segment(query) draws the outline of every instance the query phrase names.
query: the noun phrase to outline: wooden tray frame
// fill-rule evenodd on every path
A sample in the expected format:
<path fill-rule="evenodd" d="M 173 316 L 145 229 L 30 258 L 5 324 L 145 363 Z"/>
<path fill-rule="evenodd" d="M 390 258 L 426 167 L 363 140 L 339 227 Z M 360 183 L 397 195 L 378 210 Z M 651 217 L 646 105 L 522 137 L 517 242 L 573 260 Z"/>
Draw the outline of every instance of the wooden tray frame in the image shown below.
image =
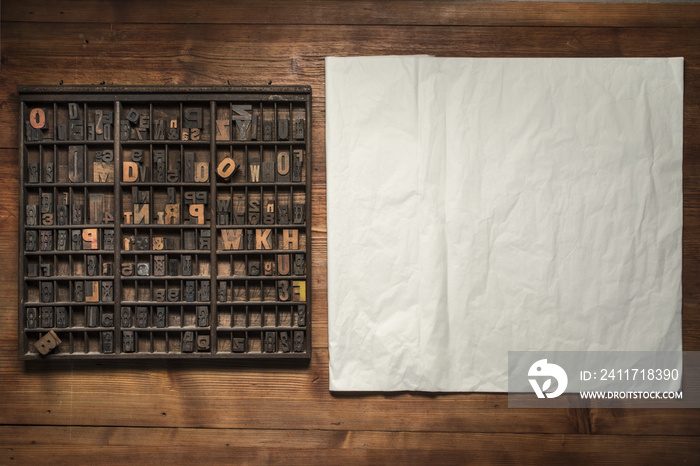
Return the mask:
<path fill-rule="evenodd" d="M 311 90 L 309 86 L 20 86 L 20 150 L 19 357 L 24 360 L 177 358 L 310 359 L 311 169 Z M 229 228 L 233 226 L 237 199 L 244 193 L 244 225 L 234 225 L 243 234 L 242 249 L 223 250 L 220 231 L 231 229 L 218 224 L 217 196 L 230 194 Z M 156 225 L 157 198 L 167 196 L 168 187 L 175 188 L 180 225 Z M 180 155 L 179 181 L 158 183 L 153 150 L 167 150 L 166 171 L 172 167 L 171 153 Z M 97 230 L 98 248 L 103 248 L 104 231 L 114 228 L 114 250 L 72 250 L 71 230 L 79 230 L 85 246 Z M 188 223 L 185 199 L 191 193 L 207 193 L 203 226 Z M 146 192 L 151 224 L 129 225 L 123 212 Z M 150 166 L 145 181 L 123 182 L 133 148 L 147 151 L 139 166 Z M 90 200 L 108 200 L 113 197 L 113 224 L 92 224 Z M 185 181 L 186 152 L 194 152 L 197 164 L 208 161 L 208 182 Z M 72 146 L 83 146 L 83 182 L 73 182 L 61 175 L 80 165 L 64 166 Z M 77 302 L 74 295 L 84 282 L 84 294 L 98 281 L 98 293 L 108 293 L 111 280 L 113 301 Z M 109 150 L 113 151 L 113 182 L 94 182 L 96 165 Z M 219 163 L 225 155 L 244 154 L 228 182 L 216 176 Z M 170 258 L 179 259 L 177 275 L 154 278 L 154 258 L 165 254 L 166 275 Z M 191 121 L 184 112 L 193 108 L 203 109 L 199 140 L 192 141 Z M 148 250 L 123 250 L 132 230 L 134 236 L 148 234 Z M 97 141 L 95 131 L 106 134 L 108 124 L 100 123 L 94 110 L 112 112 L 111 139 Z M 42 194 L 52 193 L 50 213 L 57 216 L 51 225 L 43 225 Z M 186 236 L 193 232 L 196 248 L 204 235 L 210 234 L 210 249 L 183 249 Z M 68 225 L 58 225 L 60 196 L 68 192 Z M 172 303 L 155 294 L 161 281 L 167 290 L 180 288 L 178 299 Z M 183 256 L 190 256 L 198 274 L 208 266 L 210 274 L 184 276 Z M 171 238 L 178 249 L 152 250 L 154 237 Z M 73 131 L 70 111 L 77 109 L 83 137 L 71 140 Z M 83 223 L 71 225 L 73 198 L 78 206 L 82 198 Z M 219 140 L 217 121 L 222 114 L 228 121 L 228 140 Z M 132 107 L 149 116 L 123 127 Z M 156 120 L 166 120 L 165 139 L 153 139 Z M 278 275 L 277 265 L 283 255 L 289 256 L 289 275 Z M 177 120 L 177 140 L 168 140 L 168 118 Z M 254 208 L 250 202 L 259 193 L 258 224 L 249 224 Z M 250 163 L 259 154 L 260 181 L 254 181 Z M 272 225 L 262 209 L 272 195 L 274 200 Z M 37 205 L 36 226 L 28 224 L 27 205 Z M 227 282 L 226 303 L 218 302 L 219 282 Z M 185 299 L 189 281 L 195 281 L 195 303 Z M 250 118 L 235 111 L 233 105 L 251 105 Z M 303 204 L 302 223 L 294 223 L 294 206 Z M 45 231 L 51 232 L 51 250 L 41 251 Z M 38 182 L 30 181 L 30 163 L 38 163 Z M 130 326 L 122 326 L 122 307 L 130 308 Z M 58 327 L 59 308 L 66 308 L 66 327 Z M 149 263 L 149 276 L 136 275 L 140 263 Z M 241 139 L 235 116 L 249 125 Z M 133 276 L 122 276 L 122 266 L 133 262 Z M 296 234 L 299 249 L 279 249 L 286 238 L 292 248 Z M 41 123 L 41 112 L 31 113 L 34 108 L 44 109 L 45 129 L 33 128 Z M 245 289 L 244 300 L 234 300 L 234 287 Z M 287 195 L 287 223 L 278 210 Z M 247 249 L 250 233 L 262 249 Z M 199 306 L 207 306 L 206 322 L 198 319 Z M 103 264 L 111 262 L 113 275 L 102 275 Z M 67 245 L 66 250 L 56 251 L 60 234 Z M 274 275 L 264 275 L 264 266 L 274 263 Z M 53 182 L 46 181 L 49 162 L 53 164 Z M 42 339 L 48 353 L 42 356 L 36 343 Z M 242 262 L 246 275 L 231 274 Z M 302 269 L 295 268 L 296 255 L 303 255 Z M 26 251 L 31 233 L 36 251 Z M 138 140 L 138 126 L 145 127 L 144 140 Z M 292 164 L 301 149 L 301 168 Z M 248 275 L 256 261 L 259 275 Z M 125 340 L 131 340 L 133 351 L 125 351 Z M 68 264 L 70 274 L 55 275 Z M 139 297 L 145 288 L 150 294 L 148 301 Z M 51 350 L 53 335 L 62 342 Z M 34 329 L 27 318 L 34 308 Z M 136 307 L 147 308 L 145 326 L 142 313 Z M 210 337 L 206 350 L 200 336 Z M 281 137 L 287 119 L 287 139 Z M 235 338 L 245 338 L 242 353 L 239 342 Z M 158 307 L 166 308 L 163 322 Z M 280 175 L 290 163 L 289 175 Z M 208 283 L 209 299 L 203 293 Z M 131 292 L 133 300 L 122 299 Z M 48 299 L 41 303 L 44 290 Z"/>

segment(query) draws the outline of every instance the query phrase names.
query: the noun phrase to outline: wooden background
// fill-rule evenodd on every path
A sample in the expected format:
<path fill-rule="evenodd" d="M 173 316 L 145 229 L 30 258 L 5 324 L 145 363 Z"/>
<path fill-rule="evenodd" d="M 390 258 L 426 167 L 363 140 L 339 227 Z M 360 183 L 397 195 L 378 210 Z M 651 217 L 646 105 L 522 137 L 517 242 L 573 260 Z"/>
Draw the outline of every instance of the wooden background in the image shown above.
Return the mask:
<path fill-rule="evenodd" d="M 49 462 L 54 463 L 201 463 L 211 459 L 219 462 L 336 463 L 347 460 L 364 463 L 542 462 L 700 462 L 700 410 L 508 409 L 504 394 L 391 394 L 332 395 L 328 390 L 325 199 L 324 56 L 337 55 L 433 54 L 437 56 L 570 57 L 685 56 L 684 159 L 683 349 L 700 351 L 700 7 L 690 4 L 613 4 L 425 2 L 227 1 L 134 1 L 4 0 L 1 7 L 0 80 L 0 441 L 0 464 Z M 225 84 L 228 80 L 236 84 L 310 84 L 313 88 L 313 275 L 313 359 L 308 367 L 243 366 L 230 363 L 136 362 L 65 362 L 57 364 L 23 363 L 17 359 L 18 162 L 17 145 L 17 84 L 44 84 Z"/>

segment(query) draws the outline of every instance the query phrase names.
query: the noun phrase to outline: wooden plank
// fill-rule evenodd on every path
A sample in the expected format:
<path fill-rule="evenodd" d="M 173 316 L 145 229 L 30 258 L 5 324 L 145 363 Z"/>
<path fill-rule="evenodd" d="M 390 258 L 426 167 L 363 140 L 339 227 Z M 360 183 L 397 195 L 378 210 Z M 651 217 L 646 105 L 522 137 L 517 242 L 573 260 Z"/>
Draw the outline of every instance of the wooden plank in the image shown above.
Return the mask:
<path fill-rule="evenodd" d="M 154 462 L 159 463 L 198 463 L 205 459 L 227 463 L 233 458 L 239 463 L 268 463 L 301 464 L 316 463 L 333 464 L 351 462 L 378 464 L 397 462 L 414 464 L 426 462 L 432 464 L 477 462 L 495 464 L 547 464 L 572 461 L 583 464 L 618 464 L 622 457 L 625 463 L 693 463 L 700 451 L 700 445 L 694 437 L 646 437 L 642 443 L 636 437 L 572 435 L 547 436 L 527 434 L 481 434 L 428 432 L 414 433 L 399 433 L 368 431 L 286 430 L 172 429 L 61 427 L 0 427 L 0 444 L 7 447 L 0 452 L 0 463 L 30 464 L 49 457 L 53 462 L 68 463 L 78 456 L 82 462 L 94 464 L 116 464 Z"/>
<path fill-rule="evenodd" d="M 700 13 L 695 6 L 685 3 L 668 4 L 600 3 L 508 2 L 414 1 L 371 1 L 335 2 L 327 0 L 305 0 L 290 2 L 279 0 L 257 1 L 252 0 L 236 1 L 217 0 L 207 2 L 206 8 L 199 9 L 193 16 L 191 3 L 187 0 L 170 1 L 167 8 L 136 0 L 123 0 L 118 7 L 107 1 L 73 2 L 69 0 L 34 0 L 3 5 L 3 21 L 125 23 L 194 23 L 328 25 L 362 24 L 387 26 L 432 24 L 470 26 L 497 26 L 506 24 L 516 26 L 600 26 L 623 27 L 695 27 L 700 24 Z"/>

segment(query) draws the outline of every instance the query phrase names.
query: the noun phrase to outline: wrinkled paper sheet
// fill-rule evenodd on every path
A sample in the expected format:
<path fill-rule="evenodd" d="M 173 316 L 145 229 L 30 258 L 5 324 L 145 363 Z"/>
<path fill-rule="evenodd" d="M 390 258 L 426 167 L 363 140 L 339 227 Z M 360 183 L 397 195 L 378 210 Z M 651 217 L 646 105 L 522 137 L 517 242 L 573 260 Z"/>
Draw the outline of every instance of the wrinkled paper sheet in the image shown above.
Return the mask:
<path fill-rule="evenodd" d="M 330 389 L 341 391 L 507 391 L 508 350 L 681 350 L 682 123 L 683 59 L 510 59 L 403 57 L 326 58 L 327 189 Z"/>

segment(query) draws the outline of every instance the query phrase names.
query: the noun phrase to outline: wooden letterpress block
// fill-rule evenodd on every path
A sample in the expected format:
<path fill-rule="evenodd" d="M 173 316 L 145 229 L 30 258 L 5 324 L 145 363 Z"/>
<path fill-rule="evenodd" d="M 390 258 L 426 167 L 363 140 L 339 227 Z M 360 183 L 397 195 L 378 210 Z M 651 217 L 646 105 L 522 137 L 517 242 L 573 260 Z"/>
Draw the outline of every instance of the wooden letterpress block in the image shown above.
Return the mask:
<path fill-rule="evenodd" d="M 136 267 L 136 275 L 139 276 L 149 276 L 150 274 L 150 264 L 146 263 L 138 263 Z"/>
<path fill-rule="evenodd" d="M 90 276 L 94 276 L 97 275 L 97 256 L 93 255 L 87 255 L 86 258 L 86 275 Z"/>
<path fill-rule="evenodd" d="M 54 315 L 52 307 L 41 307 L 41 326 L 44 328 L 50 328 L 54 326 Z"/>
<path fill-rule="evenodd" d="M 192 204 L 189 206 L 190 222 L 199 225 L 203 225 L 205 222 L 205 213 L 204 204 Z"/>
<path fill-rule="evenodd" d="M 82 204 L 73 204 L 71 209 L 72 213 L 72 217 L 71 222 L 72 225 L 79 225 L 83 223 L 83 208 Z"/>
<path fill-rule="evenodd" d="M 107 302 L 112 302 L 113 300 L 113 282 L 111 281 L 102 281 L 101 286 L 102 301 Z"/>
<path fill-rule="evenodd" d="M 247 249 L 250 250 L 254 250 L 255 248 L 255 234 L 253 230 L 248 230 L 246 231 Z"/>
<path fill-rule="evenodd" d="M 250 225 L 256 225 L 260 223 L 260 200 L 255 198 L 249 199 L 248 206 L 248 221 Z"/>
<path fill-rule="evenodd" d="M 294 139 L 299 140 L 303 140 L 304 138 L 305 120 L 303 119 L 295 119 L 294 122 Z"/>
<path fill-rule="evenodd" d="M 168 131 L 167 136 L 168 140 L 174 141 L 179 139 L 178 119 L 170 119 L 168 122 Z"/>
<path fill-rule="evenodd" d="M 218 301 L 221 302 L 226 302 L 227 300 L 227 282 L 223 281 L 222 281 L 218 283 Z"/>
<path fill-rule="evenodd" d="M 54 224 L 54 217 L 53 213 L 43 213 L 41 216 L 41 221 L 42 225 L 47 226 L 53 226 Z"/>
<path fill-rule="evenodd" d="M 164 222 L 166 225 L 175 224 L 181 224 L 180 215 L 180 204 L 166 204 L 164 211 L 165 215 L 164 216 Z"/>
<path fill-rule="evenodd" d="M 134 108 L 130 108 L 125 117 L 127 121 L 134 125 L 138 123 L 140 117 L 140 113 L 135 109 Z"/>
<path fill-rule="evenodd" d="M 283 229 L 282 232 L 282 249 L 287 250 L 295 250 L 299 249 L 298 242 L 298 231 L 293 229 Z"/>
<path fill-rule="evenodd" d="M 35 230 L 27 230 L 25 233 L 25 250 L 29 252 L 37 250 L 38 244 L 38 232 Z"/>
<path fill-rule="evenodd" d="M 138 236 L 134 238 L 134 249 L 140 251 L 144 251 L 149 249 L 149 238 L 146 236 Z"/>
<path fill-rule="evenodd" d="M 84 249 L 82 248 L 83 244 L 82 231 L 80 230 L 72 230 L 71 232 L 71 236 L 72 250 L 77 251 Z"/>
<path fill-rule="evenodd" d="M 25 225 L 30 226 L 36 226 L 38 223 L 38 205 L 27 205 L 25 208 L 26 217 L 25 215 Z"/>
<path fill-rule="evenodd" d="M 156 327 L 159 328 L 163 328 L 167 325 L 165 325 L 166 321 L 166 308 L 161 306 L 157 306 L 159 307 L 156 307 Z"/>
<path fill-rule="evenodd" d="M 153 237 L 153 250 L 163 250 L 165 247 L 166 239 L 163 237 Z"/>
<path fill-rule="evenodd" d="M 110 262 L 106 262 L 102 264 L 102 275 L 107 276 L 112 276 L 113 274 L 113 264 Z"/>
<path fill-rule="evenodd" d="M 168 262 L 168 275 L 173 276 L 178 276 L 179 274 L 179 262 L 177 258 L 173 258 L 175 259 L 169 259 Z"/>
<path fill-rule="evenodd" d="M 68 223 L 68 206 L 64 204 L 62 204 L 57 206 L 56 211 L 57 209 L 56 218 L 56 224 L 60 226 L 67 225 Z"/>
<path fill-rule="evenodd" d="M 65 124 L 58 124 L 57 129 L 57 137 L 59 141 L 65 141 L 67 138 L 67 129 Z"/>
<path fill-rule="evenodd" d="M 62 306 L 56 308 L 56 327 L 59 328 L 66 328 L 67 326 L 68 319 L 68 315 L 66 307 Z"/>
<path fill-rule="evenodd" d="M 155 290 L 155 301 L 158 302 L 165 302 L 166 298 L 166 290 L 164 289 L 159 289 Z"/>
<path fill-rule="evenodd" d="M 289 224 L 289 217 L 288 206 L 286 205 L 280 205 L 278 208 L 279 213 L 278 218 L 278 224 L 282 225 L 286 225 Z"/>
<path fill-rule="evenodd" d="M 119 126 L 120 134 L 120 138 L 122 142 L 127 141 L 130 139 L 131 131 L 130 123 L 128 120 L 124 119 L 125 120 L 120 120 Z"/>
<path fill-rule="evenodd" d="M 53 232 L 50 230 L 40 230 L 40 241 L 41 247 L 39 248 L 43 251 L 49 251 L 53 250 Z"/>
<path fill-rule="evenodd" d="M 234 337 L 233 339 L 232 337 L 232 351 L 235 353 L 241 353 L 245 352 L 245 338 Z"/>
<path fill-rule="evenodd" d="M 33 108 L 29 114 L 29 121 L 32 128 L 37 129 L 42 129 L 46 128 L 46 111 L 41 108 Z"/>
<path fill-rule="evenodd" d="M 99 236 L 98 229 L 94 228 L 87 228 L 82 230 L 82 235 L 81 233 L 82 241 L 82 245 L 83 249 L 99 249 Z"/>
<path fill-rule="evenodd" d="M 228 141 L 231 139 L 230 132 L 230 124 L 228 120 L 220 120 L 216 119 L 216 141 Z"/>
<path fill-rule="evenodd" d="M 133 209 L 133 224 L 137 225 L 140 224 L 150 224 L 150 204 L 134 204 Z"/>
<path fill-rule="evenodd" d="M 110 183 L 114 181 L 114 165 L 110 163 L 102 162 L 93 162 L 93 182 L 102 183 Z"/>
<path fill-rule="evenodd" d="M 306 302 L 306 281 L 292 281 L 292 300 L 296 302 Z"/>
<path fill-rule="evenodd" d="M 208 351 L 210 347 L 210 336 L 208 335 L 198 335 L 197 340 L 197 347 L 198 351 Z"/>
<path fill-rule="evenodd" d="M 95 303 L 100 301 L 100 285 L 98 281 L 85 281 L 85 302 L 93 302 Z"/>
<path fill-rule="evenodd" d="M 67 250 L 68 237 L 68 233 L 67 230 L 58 230 L 57 233 L 57 239 L 56 250 L 59 251 L 63 251 Z"/>
<path fill-rule="evenodd" d="M 128 353 L 134 352 L 135 346 L 134 335 L 134 331 L 123 331 L 122 336 L 123 352 Z"/>
<path fill-rule="evenodd" d="M 195 231 L 193 230 L 184 230 L 183 233 L 183 249 L 188 250 L 194 250 L 195 248 Z"/>
<path fill-rule="evenodd" d="M 191 276 L 192 274 L 192 256 L 190 255 L 183 255 L 182 258 L 182 275 L 185 276 Z"/>
<path fill-rule="evenodd" d="M 207 306 L 196 306 L 197 314 L 197 327 L 207 327 L 209 324 L 209 310 Z"/>
<path fill-rule="evenodd" d="M 230 199 L 217 199 L 217 225 L 228 225 L 230 221 L 230 215 L 231 203 Z"/>
<path fill-rule="evenodd" d="M 49 264 L 41 264 L 40 267 L 40 275 L 43 277 L 48 277 L 52 276 L 52 264 L 48 263 Z"/>
<path fill-rule="evenodd" d="M 37 309 L 35 308 L 27 308 L 26 313 L 26 328 L 31 329 L 35 329 L 37 326 Z"/>
<path fill-rule="evenodd" d="M 249 162 L 250 182 L 260 182 L 260 156 L 257 154 L 250 154 L 249 157 Z"/>
<path fill-rule="evenodd" d="M 263 140 L 266 141 L 271 141 L 272 139 L 273 127 L 273 122 L 268 120 L 264 120 L 263 123 Z"/>
<path fill-rule="evenodd" d="M 82 281 L 78 281 L 73 284 L 73 301 L 76 302 L 84 302 L 84 285 Z"/>
<path fill-rule="evenodd" d="M 69 139 L 73 141 L 78 141 L 84 139 L 84 127 L 82 122 L 77 120 L 71 120 L 69 123 Z"/>
<path fill-rule="evenodd" d="M 53 330 L 51 330 L 35 343 L 33 344 L 37 350 L 43 357 L 52 351 L 60 345 L 61 341 Z"/>
<path fill-rule="evenodd" d="M 202 123 L 203 119 L 202 117 L 203 113 L 201 107 L 191 107 L 184 109 L 184 116 L 183 127 L 191 129 L 192 128 L 202 128 Z"/>
<path fill-rule="evenodd" d="M 176 289 L 169 289 L 168 291 L 167 298 L 169 302 L 175 302 L 180 301 L 180 290 L 175 288 Z"/>
<path fill-rule="evenodd" d="M 155 182 L 165 182 L 166 168 L 166 158 L 164 150 L 153 150 L 153 161 L 155 168 Z M 174 188 L 167 188 L 173 190 L 174 192 Z"/>
<path fill-rule="evenodd" d="M 262 162 L 262 182 L 274 182 L 275 180 L 274 166 L 275 166 L 274 162 Z"/>
<path fill-rule="evenodd" d="M 277 285 L 278 297 L 279 301 L 290 301 L 290 286 L 288 280 L 278 280 Z"/>
<path fill-rule="evenodd" d="M 251 276 L 256 276 L 260 275 L 260 265 L 259 261 L 252 260 L 248 260 L 248 275 Z"/>
<path fill-rule="evenodd" d="M 38 183 L 39 181 L 39 167 L 37 163 L 29 163 L 28 166 L 28 183 Z"/>
<path fill-rule="evenodd" d="M 192 331 L 187 331 L 183 333 L 181 345 L 181 351 L 184 353 L 190 353 L 194 350 L 193 346 L 194 342 L 194 335 Z"/>
<path fill-rule="evenodd" d="M 297 325 L 301 327 L 302 326 L 306 326 L 306 305 L 301 304 L 297 306 Z"/>
<path fill-rule="evenodd" d="M 49 193 L 42 193 L 41 196 L 41 213 L 53 213 L 53 194 Z"/>
<path fill-rule="evenodd" d="M 272 249 L 272 243 L 270 238 L 272 230 L 270 229 L 256 229 L 255 232 L 256 238 L 255 245 L 255 249 L 261 250 L 266 249 Z"/>
<path fill-rule="evenodd" d="M 96 138 L 95 130 L 95 126 L 92 122 L 87 124 L 87 129 L 86 134 L 87 132 L 87 137 L 86 139 L 90 141 L 94 141 Z"/>
<path fill-rule="evenodd" d="M 280 182 L 290 182 L 291 163 L 290 156 L 288 151 L 279 151 L 277 155 L 277 180 Z"/>
<path fill-rule="evenodd" d="M 263 271 L 264 275 L 269 276 L 270 276 L 274 275 L 275 269 L 275 265 L 274 261 L 270 260 L 265 260 L 263 264 Z"/>
<path fill-rule="evenodd" d="M 291 347 L 289 337 L 289 332 L 280 332 L 280 343 L 281 349 L 283 353 L 289 353 L 291 349 Z"/>
<path fill-rule="evenodd" d="M 104 313 L 102 316 L 101 322 L 101 326 L 104 327 L 112 327 L 114 324 L 114 314 L 112 313 Z"/>
<path fill-rule="evenodd" d="M 155 276 L 164 276 L 165 274 L 165 256 L 163 255 L 157 255 L 153 256 L 153 263 L 154 267 L 153 274 Z"/>
<path fill-rule="evenodd" d="M 294 262 L 294 275 L 304 275 L 305 273 L 305 258 L 304 254 L 295 254 L 294 257 L 295 257 Z"/>
<path fill-rule="evenodd" d="M 146 114 L 141 114 L 139 124 L 136 130 L 137 139 L 142 140 L 149 139 L 150 121 L 150 116 Z"/>
<path fill-rule="evenodd" d="M 104 210 L 104 194 L 99 194 L 89 193 L 89 214 L 88 223 L 93 224 L 100 224 L 103 218 Z"/>
<path fill-rule="evenodd" d="M 80 118 L 79 111 L 79 107 L 77 103 L 69 103 L 68 105 L 69 115 L 69 119 L 72 120 L 79 120 Z"/>
<path fill-rule="evenodd" d="M 80 183 L 84 181 L 84 162 L 85 164 L 84 150 L 84 146 L 69 146 L 68 151 L 68 176 L 70 181 L 74 183 Z"/>
<path fill-rule="evenodd" d="M 252 119 L 251 113 L 252 109 L 252 105 L 232 105 L 231 109 L 232 113 L 232 120 L 235 122 L 237 130 L 237 139 L 242 140 L 246 140 L 248 135 L 248 130 L 250 126 Z"/>
<path fill-rule="evenodd" d="M 264 348 L 265 352 L 270 353 L 272 353 L 277 352 L 276 337 L 276 336 L 275 332 L 265 332 L 265 341 Z"/>
<path fill-rule="evenodd" d="M 38 265 L 36 264 L 27 264 L 27 276 L 30 277 L 37 277 L 38 275 Z"/>
<path fill-rule="evenodd" d="M 204 183 L 209 181 L 209 163 L 205 162 L 195 162 L 194 167 L 194 182 L 200 183 Z"/>
<path fill-rule="evenodd" d="M 54 181 L 54 164 L 52 163 L 47 163 L 45 173 L 45 181 L 48 183 L 53 183 Z"/>
<path fill-rule="evenodd" d="M 293 348 L 294 352 L 303 352 L 304 350 L 305 342 L 305 338 L 304 331 L 294 331 L 293 333 L 294 339 L 293 344 Z"/>
<path fill-rule="evenodd" d="M 198 295 L 198 301 L 201 302 L 206 302 L 210 300 L 211 296 L 210 287 L 210 283 L 207 281 L 204 281 L 200 282 L 200 289 Z"/>
<path fill-rule="evenodd" d="M 235 162 L 231 157 L 226 157 L 218 164 L 217 169 L 217 174 L 222 181 L 227 181 L 234 173 L 237 167 Z"/>
<path fill-rule="evenodd" d="M 266 200 L 264 207 L 263 220 L 263 224 L 269 225 L 273 225 L 275 222 L 275 204 L 274 200 Z"/>
<path fill-rule="evenodd" d="M 211 247 L 211 231 L 209 230 L 201 230 L 199 234 L 199 238 L 198 249 L 201 250 L 209 250 Z"/>
<path fill-rule="evenodd" d="M 279 118 L 277 122 L 277 130 L 278 140 L 287 140 L 289 136 L 289 120 L 285 118 Z"/>
<path fill-rule="evenodd" d="M 96 327 L 100 324 L 99 311 L 99 306 L 87 306 L 86 313 L 87 313 L 86 318 L 86 327 Z"/>
<path fill-rule="evenodd" d="M 148 325 L 148 308 L 143 306 L 136 306 L 136 327 L 141 328 L 146 328 Z"/>
<path fill-rule="evenodd" d="M 187 183 L 188 182 L 194 182 L 194 174 L 195 152 L 185 151 L 184 156 L 184 168 L 183 181 Z"/>
<path fill-rule="evenodd" d="M 107 354 L 112 354 L 114 350 L 113 332 L 102 332 L 102 353 Z"/>
<path fill-rule="evenodd" d="M 129 307 L 121 307 L 121 314 L 120 312 L 121 324 L 120 322 L 121 327 L 129 327 L 132 325 L 131 318 L 131 308 Z"/>
<path fill-rule="evenodd" d="M 103 249 L 106 250 L 114 250 L 114 234 L 115 234 L 114 230 L 109 229 L 105 229 L 104 231 L 103 229 Z"/>
<path fill-rule="evenodd" d="M 164 119 L 158 119 L 154 121 L 153 139 L 156 140 L 164 140 L 165 138 L 165 129 L 166 123 Z"/>
<path fill-rule="evenodd" d="M 40 289 L 40 301 L 43 303 L 48 303 L 54 301 L 54 290 L 52 282 L 41 282 Z"/>
<path fill-rule="evenodd" d="M 184 294 L 186 303 L 187 302 L 194 302 L 195 300 L 195 282 L 190 280 L 185 282 L 185 294 Z"/>
<path fill-rule="evenodd" d="M 300 149 L 293 150 L 292 167 L 292 182 L 301 182 L 302 178 L 302 173 L 304 150 Z"/>

